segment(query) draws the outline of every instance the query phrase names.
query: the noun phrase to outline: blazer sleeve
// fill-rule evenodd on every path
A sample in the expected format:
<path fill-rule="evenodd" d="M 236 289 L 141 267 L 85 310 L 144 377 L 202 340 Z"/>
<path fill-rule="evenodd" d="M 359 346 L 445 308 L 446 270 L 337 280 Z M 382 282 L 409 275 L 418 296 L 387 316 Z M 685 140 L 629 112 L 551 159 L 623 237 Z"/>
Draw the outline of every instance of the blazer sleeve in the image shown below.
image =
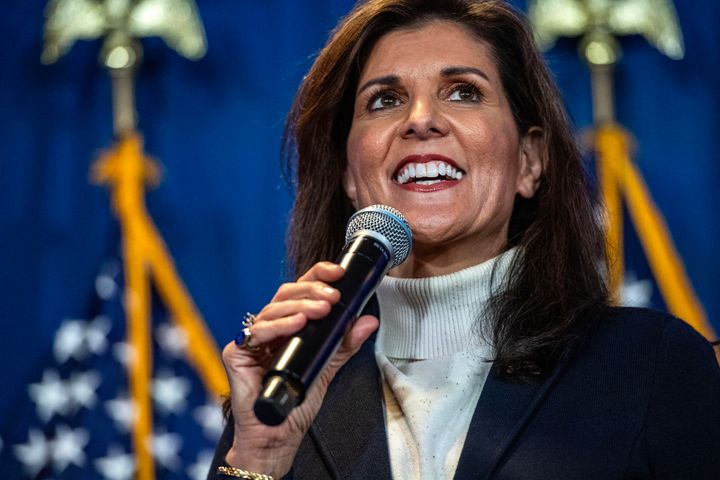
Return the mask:
<path fill-rule="evenodd" d="M 234 433 L 234 424 L 232 416 L 229 418 L 216 448 L 209 472 L 208 473 L 207 480 L 231 480 L 231 477 L 217 474 L 218 466 L 226 466 L 225 457 L 232 445 Z M 293 470 L 291 469 L 288 473 L 279 480 L 293 480 Z"/>
<path fill-rule="evenodd" d="M 658 349 L 652 394 L 645 425 L 645 436 L 647 457 L 652 479 L 691 479 L 696 480 L 720 478 L 720 366 L 713 350 L 707 341 L 686 323 L 679 321 L 671 321 L 666 324 Z"/>
<path fill-rule="evenodd" d="M 234 431 L 232 416 L 227 421 L 227 422 L 220 439 L 217 445 L 207 478 L 207 480 L 226 480 L 228 478 L 217 474 L 217 470 L 219 466 L 225 465 L 225 457 L 227 453 L 232 445 Z"/>

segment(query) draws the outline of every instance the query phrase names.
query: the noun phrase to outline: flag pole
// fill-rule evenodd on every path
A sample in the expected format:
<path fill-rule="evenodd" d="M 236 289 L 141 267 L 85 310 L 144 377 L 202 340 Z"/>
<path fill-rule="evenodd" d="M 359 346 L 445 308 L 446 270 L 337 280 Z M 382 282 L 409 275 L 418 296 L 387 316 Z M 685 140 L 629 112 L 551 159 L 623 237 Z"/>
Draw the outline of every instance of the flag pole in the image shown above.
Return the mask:
<path fill-rule="evenodd" d="M 204 321 L 176 270 L 172 258 L 145 205 L 145 187 L 159 182 L 159 167 L 144 155 L 141 136 L 137 130 L 137 117 L 135 109 L 134 76 L 143 56 L 138 37 L 164 33 L 166 42 L 187 58 L 196 59 L 204 55 L 206 48 L 204 34 L 194 3 L 188 0 L 178 9 L 180 16 L 174 18 L 172 10 L 159 9 L 164 15 L 132 22 L 136 2 L 124 2 L 122 11 L 105 5 L 82 2 L 51 0 L 46 10 L 45 45 L 41 59 L 42 63 L 53 63 L 71 47 L 76 38 L 104 38 L 101 54 L 102 64 L 108 69 L 112 84 L 114 146 L 92 165 L 91 178 L 97 183 L 105 184 L 110 188 L 112 206 L 121 226 L 124 274 L 127 282 L 123 300 L 127 319 L 127 340 L 132 352 L 128 370 L 131 397 L 137 413 L 132 430 L 132 442 L 137 461 L 136 476 L 137 480 L 152 480 L 155 476 L 151 447 L 153 416 L 150 387 L 152 380 L 152 356 L 151 280 L 155 284 L 172 320 L 192 341 L 188 343 L 188 357 L 207 389 L 217 398 L 228 390 L 219 350 Z M 87 34 L 92 25 L 104 25 L 91 35 Z"/>

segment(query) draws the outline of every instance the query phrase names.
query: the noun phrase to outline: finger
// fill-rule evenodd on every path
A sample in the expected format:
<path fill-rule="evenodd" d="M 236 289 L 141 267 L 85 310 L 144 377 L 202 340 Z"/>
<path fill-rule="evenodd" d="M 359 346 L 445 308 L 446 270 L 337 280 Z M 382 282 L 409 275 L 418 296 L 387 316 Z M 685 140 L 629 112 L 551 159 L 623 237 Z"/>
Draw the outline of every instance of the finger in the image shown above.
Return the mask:
<path fill-rule="evenodd" d="M 331 303 L 326 300 L 299 299 L 297 300 L 287 300 L 268 304 L 263 309 L 256 317 L 256 324 L 264 322 L 273 321 L 278 318 L 289 316 L 298 313 L 302 313 L 307 317 L 313 319 L 323 318 L 331 311 Z"/>
<path fill-rule="evenodd" d="M 272 321 L 257 323 L 251 327 L 251 338 L 249 342 L 252 348 L 275 341 L 275 340 L 289 336 L 297 332 L 304 327 L 307 322 L 307 317 L 301 313 L 298 313 L 277 319 Z"/>
<path fill-rule="evenodd" d="M 241 348 L 233 340 L 223 347 L 222 356 L 222 360 L 231 386 L 238 381 L 242 381 L 238 374 L 245 369 L 249 369 L 260 368 L 260 371 L 253 372 L 260 377 L 264 374 L 264 370 L 255 355 L 246 348 Z M 254 374 L 251 370 L 245 370 L 245 374 L 239 374 L 244 377 Z"/>
<path fill-rule="evenodd" d="M 339 299 L 340 295 L 338 290 L 321 281 L 304 281 L 302 282 L 292 282 L 286 283 L 280 286 L 272 300 L 274 302 L 290 299 L 309 298 L 319 300 L 326 300 L 334 304 Z"/>
<path fill-rule="evenodd" d="M 344 269 L 340 266 L 331 262 L 324 261 L 326 262 L 319 262 L 312 266 L 306 273 L 299 277 L 298 282 L 313 281 L 319 280 L 326 282 L 330 282 L 340 279 L 344 274 Z"/>

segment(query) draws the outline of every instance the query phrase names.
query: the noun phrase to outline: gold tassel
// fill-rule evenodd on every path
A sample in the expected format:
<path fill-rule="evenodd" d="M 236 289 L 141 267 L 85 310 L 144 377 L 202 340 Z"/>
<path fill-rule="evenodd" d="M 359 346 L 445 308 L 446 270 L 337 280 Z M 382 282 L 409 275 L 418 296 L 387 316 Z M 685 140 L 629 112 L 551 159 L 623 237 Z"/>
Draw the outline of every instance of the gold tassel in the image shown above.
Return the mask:
<path fill-rule="evenodd" d="M 121 138 L 115 148 L 102 156 L 93 166 L 92 178 L 95 182 L 107 184 L 111 189 L 113 207 L 121 226 L 123 241 L 124 270 L 126 283 L 124 302 L 128 322 L 127 337 L 132 353 L 128 371 L 131 397 L 138 413 L 134 425 L 132 438 L 138 466 L 136 479 L 153 480 L 154 466 L 149 444 L 152 433 L 152 406 L 149 388 L 152 378 L 152 341 L 150 307 L 150 273 L 172 319 L 191 341 L 188 345 L 189 362 L 194 366 L 206 388 L 218 398 L 229 390 L 218 348 L 175 269 L 173 262 L 162 239 L 146 209 L 144 201 L 145 184 L 159 182 L 159 171 L 156 165 L 143 155 L 141 139 L 136 133 Z"/>

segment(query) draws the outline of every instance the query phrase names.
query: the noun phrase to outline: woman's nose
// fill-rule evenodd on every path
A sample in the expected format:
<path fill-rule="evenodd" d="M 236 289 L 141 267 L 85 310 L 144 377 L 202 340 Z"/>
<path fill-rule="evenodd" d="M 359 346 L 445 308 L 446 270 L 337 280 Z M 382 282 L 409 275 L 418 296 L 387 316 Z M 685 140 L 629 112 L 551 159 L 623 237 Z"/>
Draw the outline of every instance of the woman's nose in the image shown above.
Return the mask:
<path fill-rule="evenodd" d="M 438 110 L 437 106 L 431 99 L 419 98 L 411 102 L 406 119 L 401 128 L 401 136 L 404 138 L 417 138 L 421 139 L 444 136 L 448 131 L 446 119 L 441 114 Z"/>

